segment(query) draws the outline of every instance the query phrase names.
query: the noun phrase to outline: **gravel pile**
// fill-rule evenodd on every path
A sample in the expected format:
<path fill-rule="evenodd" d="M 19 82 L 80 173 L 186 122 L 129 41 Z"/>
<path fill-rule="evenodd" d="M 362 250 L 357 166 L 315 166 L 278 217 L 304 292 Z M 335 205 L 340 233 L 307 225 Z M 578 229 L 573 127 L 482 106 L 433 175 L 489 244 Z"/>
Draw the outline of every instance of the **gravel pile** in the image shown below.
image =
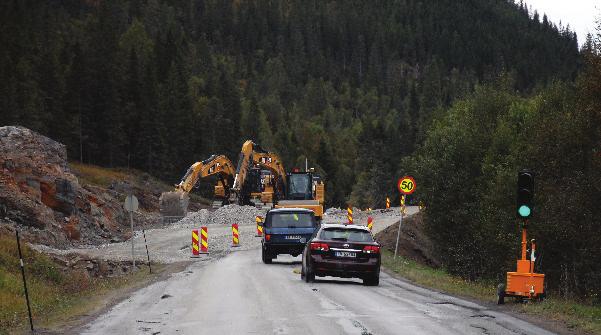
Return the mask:
<path fill-rule="evenodd" d="M 231 204 L 222 207 L 212 212 L 205 209 L 190 213 L 176 225 L 180 227 L 196 227 L 213 224 L 222 225 L 230 225 L 237 222 L 240 225 L 255 225 L 255 218 L 257 215 L 264 216 L 267 210 L 262 210 L 252 206 L 242 206 Z"/>

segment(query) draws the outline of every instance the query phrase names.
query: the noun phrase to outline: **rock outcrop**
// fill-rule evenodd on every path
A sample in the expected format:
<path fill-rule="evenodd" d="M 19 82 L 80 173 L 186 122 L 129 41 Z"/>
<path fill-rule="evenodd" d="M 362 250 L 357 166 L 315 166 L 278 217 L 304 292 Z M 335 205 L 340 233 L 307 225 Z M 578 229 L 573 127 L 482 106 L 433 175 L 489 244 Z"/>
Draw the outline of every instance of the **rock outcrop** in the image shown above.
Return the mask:
<path fill-rule="evenodd" d="M 82 187 L 74 174 L 70 172 L 67 161 L 66 147 L 62 144 L 23 127 L 6 126 L 0 128 L 0 222 L 20 225 L 24 230 L 24 237 L 31 241 L 59 247 L 66 247 L 74 245 L 105 243 L 113 237 L 123 238 L 127 225 L 126 216 L 120 202 L 113 197 L 90 186 Z"/>

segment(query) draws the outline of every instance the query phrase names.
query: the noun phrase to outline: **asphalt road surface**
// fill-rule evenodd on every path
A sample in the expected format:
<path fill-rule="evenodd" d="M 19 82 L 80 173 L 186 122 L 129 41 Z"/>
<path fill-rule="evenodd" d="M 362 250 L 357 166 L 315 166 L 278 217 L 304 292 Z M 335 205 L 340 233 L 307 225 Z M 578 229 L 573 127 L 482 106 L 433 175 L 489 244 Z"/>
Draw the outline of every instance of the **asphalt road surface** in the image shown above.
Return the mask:
<path fill-rule="evenodd" d="M 382 273 L 379 287 L 364 287 L 359 280 L 318 277 L 315 283 L 308 284 L 299 279 L 300 257 L 280 256 L 273 264 L 267 265 L 261 262 L 260 249 L 256 249 L 235 251 L 213 262 L 198 262 L 191 265 L 188 270 L 174 275 L 168 280 L 156 283 L 139 291 L 81 330 L 85 334 L 359 334 L 552 334 L 542 329 L 515 318 L 476 304 L 417 287 Z"/>

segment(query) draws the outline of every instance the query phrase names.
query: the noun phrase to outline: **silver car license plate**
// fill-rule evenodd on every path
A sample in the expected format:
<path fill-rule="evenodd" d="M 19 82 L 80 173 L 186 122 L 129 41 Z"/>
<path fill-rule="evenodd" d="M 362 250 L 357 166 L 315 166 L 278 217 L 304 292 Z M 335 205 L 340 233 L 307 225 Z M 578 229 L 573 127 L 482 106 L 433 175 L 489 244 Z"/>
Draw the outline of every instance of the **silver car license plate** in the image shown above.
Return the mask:
<path fill-rule="evenodd" d="M 356 254 L 355 252 L 341 251 L 336 251 L 335 254 L 336 257 L 345 257 L 356 258 Z"/>

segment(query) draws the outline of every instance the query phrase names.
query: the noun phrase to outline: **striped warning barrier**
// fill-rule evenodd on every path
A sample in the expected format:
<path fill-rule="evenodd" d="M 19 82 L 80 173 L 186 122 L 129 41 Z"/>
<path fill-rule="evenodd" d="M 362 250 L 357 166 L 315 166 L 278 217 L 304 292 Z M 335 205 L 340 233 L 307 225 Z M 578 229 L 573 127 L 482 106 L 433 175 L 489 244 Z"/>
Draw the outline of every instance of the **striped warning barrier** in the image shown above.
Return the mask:
<path fill-rule="evenodd" d="M 201 227 L 201 238 L 200 253 L 204 254 L 208 254 L 208 230 L 206 226 L 202 226 L 204 227 Z"/>
<path fill-rule="evenodd" d="M 372 217 L 368 217 L 367 222 L 367 226 L 370 231 L 372 230 L 373 226 L 373 219 Z"/>
<path fill-rule="evenodd" d="M 196 229 L 192 230 L 192 257 L 198 257 L 199 255 L 199 240 L 198 231 L 199 230 Z"/>
<path fill-rule="evenodd" d="M 257 230 L 256 237 L 262 237 L 263 233 L 263 226 L 260 224 L 263 222 L 263 218 L 260 216 L 256 216 L 256 226 Z"/>
<path fill-rule="evenodd" d="M 389 209 L 390 207 L 390 198 L 388 197 L 386 197 L 386 209 Z"/>
<path fill-rule="evenodd" d="M 233 225 L 232 223 L 232 235 L 233 233 L 232 247 L 239 247 L 239 235 L 238 224 L 234 223 Z"/>
<path fill-rule="evenodd" d="M 347 214 L 348 224 L 353 224 L 353 211 L 350 205 L 349 207 L 348 205 L 347 210 Z"/>

